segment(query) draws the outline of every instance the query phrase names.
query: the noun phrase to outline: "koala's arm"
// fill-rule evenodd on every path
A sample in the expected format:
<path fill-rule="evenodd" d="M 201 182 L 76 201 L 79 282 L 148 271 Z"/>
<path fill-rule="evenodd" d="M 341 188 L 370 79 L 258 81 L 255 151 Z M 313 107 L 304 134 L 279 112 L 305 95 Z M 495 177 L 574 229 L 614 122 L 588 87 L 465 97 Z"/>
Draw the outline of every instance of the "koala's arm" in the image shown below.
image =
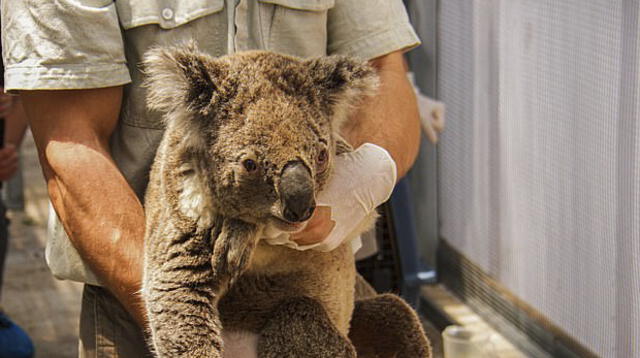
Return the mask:
<path fill-rule="evenodd" d="M 119 300 L 140 325 L 145 324 L 145 315 L 139 295 L 142 273 L 142 252 L 145 221 L 141 204 L 112 159 L 109 146 L 109 139 L 117 123 L 122 95 L 122 86 L 98 89 L 42 91 L 22 91 L 21 95 L 30 123 L 52 203 L 74 246 L 99 279 Z"/>
<path fill-rule="evenodd" d="M 194 227 L 185 230 L 183 225 L 172 225 L 172 218 L 159 215 L 155 221 L 150 214 L 151 221 L 148 225 L 151 235 L 147 236 L 144 287 L 143 293 L 147 308 L 155 354 L 160 358 L 221 358 L 223 348 L 221 319 L 217 307 L 218 302 L 229 286 L 247 267 L 257 240 L 257 229 L 254 225 L 238 220 L 219 217 L 213 228 L 204 230 Z"/>
<path fill-rule="evenodd" d="M 420 140 L 420 125 L 419 116 L 415 94 L 411 85 L 406 76 L 406 65 L 401 51 L 396 51 L 370 61 L 380 76 L 380 86 L 377 94 L 362 103 L 357 111 L 342 129 L 343 137 L 355 148 L 366 142 L 374 143 L 386 149 L 396 162 L 398 178 L 403 177 L 413 164 L 418 152 Z"/>

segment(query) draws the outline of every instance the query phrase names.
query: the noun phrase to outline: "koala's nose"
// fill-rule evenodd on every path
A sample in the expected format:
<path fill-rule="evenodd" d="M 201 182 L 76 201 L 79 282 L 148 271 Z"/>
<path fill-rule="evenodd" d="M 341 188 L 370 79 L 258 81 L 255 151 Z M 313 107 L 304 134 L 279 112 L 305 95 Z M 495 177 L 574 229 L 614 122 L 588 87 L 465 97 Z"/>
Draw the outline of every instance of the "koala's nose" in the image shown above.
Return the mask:
<path fill-rule="evenodd" d="M 315 205 L 314 207 L 304 208 L 299 211 L 294 211 L 296 210 L 286 206 L 283 212 L 283 215 L 286 220 L 290 222 L 302 222 L 308 220 L 312 215 L 315 209 Z"/>
<path fill-rule="evenodd" d="M 300 161 L 294 161 L 286 164 L 282 172 L 279 186 L 279 190 L 283 206 L 283 216 L 287 221 L 294 222 L 300 222 L 308 220 L 315 210 L 314 183 L 309 169 Z"/>

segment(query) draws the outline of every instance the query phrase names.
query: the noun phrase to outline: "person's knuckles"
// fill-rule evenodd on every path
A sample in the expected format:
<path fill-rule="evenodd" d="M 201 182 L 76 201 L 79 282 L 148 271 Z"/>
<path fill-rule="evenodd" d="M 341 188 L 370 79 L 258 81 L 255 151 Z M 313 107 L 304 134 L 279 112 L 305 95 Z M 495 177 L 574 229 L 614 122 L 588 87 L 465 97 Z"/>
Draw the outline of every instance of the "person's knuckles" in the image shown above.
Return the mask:
<path fill-rule="evenodd" d="M 300 244 L 310 244 L 315 243 L 321 240 L 323 232 L 320 228 L 314 228 L 305 232 L 301 232 L 292 236 L 292 239 Z"/>
<path fill-rule="evenodd" d="M 330 207 L 326 207 L 322 206 L 324 207 L 318 207 L 314 213 L 314 215 L 311 220 L 309 224 L 313 226 L 321 225 L 325 223 L 331 219 L 331 209 Z"/>
<path fill-rule="evenodd" d="M 320 235 L 322 232 L 322 225 L 316 225 L 312 227 L 305 230 L 301 232 L 301 236 L 307 237 L 311 237 Z"/>
<path fill-rule="evenodd" d="M 12 157 L 10 156 L 5 156 L 7 157 L 0 158 L 0 165 L 6 166 L 9 165 L 16 163 L 18 161 L 17 158 Z"/>
<path fill-rule="evenodd" d="M 334 221 L 329 221 L 323 228 L 321 235 L 319 235 L 320 239 L 319 241 L 322 241 L 326 239 L 330 235 L 334 228 L 336 224 Z"/>
<path fill-rule="evenodd" d="M 308 238 L 303 238 L 295 241 L 300 245 L 311 245 L 317 243 L 322 240 L 315 237 L 310 237 Z"/>
<path fill-rule="evenodd" d="M 0 162 L 6 162 L 15 160 L 16 162 L 18 159 L 18 153 L 13 150 L 9 148 L 5 148 L 7 149 L 0 150 Z"/>
<path fill-rule="evenodd" d="M 313 244 L 321 242 L 328 237 L 335 226 L 336 222 L 329 220 L 321 225 L 317 226 L 310 231 L 299 237 L 296 241 L 301 244 Z"/>
<path fill-rule="evenodd" d="M 0 167 L 2 171 L 2 172 L 6 173 L 14 171 L 16 168 L 17 170 L 17 165 L 9 163 L 4 165 L 0 163 Z"/>

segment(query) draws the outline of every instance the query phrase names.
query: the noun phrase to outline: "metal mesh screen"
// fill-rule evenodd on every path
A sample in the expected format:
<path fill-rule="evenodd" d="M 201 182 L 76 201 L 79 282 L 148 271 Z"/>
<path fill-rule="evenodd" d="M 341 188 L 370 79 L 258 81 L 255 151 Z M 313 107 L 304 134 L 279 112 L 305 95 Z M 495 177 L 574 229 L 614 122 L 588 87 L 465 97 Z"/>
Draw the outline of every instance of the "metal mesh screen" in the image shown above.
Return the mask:
<path fill-rule="evenodd" d="M 440 1 L 439 96 L 447 105 L 447 127 L 440 148 L 439 196 L 442 237 L 511 291 L 591 350 L 606 357 L 640 357 L 640 165 L 640 44 L 639 7 L 637 0 L 475 0 L 477 1 Z"/>

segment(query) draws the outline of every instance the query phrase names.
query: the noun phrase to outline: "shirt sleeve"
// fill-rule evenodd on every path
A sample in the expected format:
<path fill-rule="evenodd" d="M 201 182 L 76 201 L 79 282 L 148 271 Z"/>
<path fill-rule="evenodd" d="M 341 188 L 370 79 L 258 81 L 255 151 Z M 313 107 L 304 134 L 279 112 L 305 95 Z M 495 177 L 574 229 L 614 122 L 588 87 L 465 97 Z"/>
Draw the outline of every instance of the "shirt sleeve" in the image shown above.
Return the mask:
<path fill-rule="evenodd" d="M 120 85 L 130 82 L 130 75 L 126 65 L 122 36 L 114 3 L 110 0 L 60 0 L 52 1 L 30 0 L 3 1 L 0 12 L 2 23 L 2 49 L 5 68 L 5 90 L 42 89 L 75 89 L 98 88 Z"/>
<path fill-rule="evenodd" d="M 401 0 L 335 0 L 335 6 L 328 12 L 328 53 L 355 56 L 365 59 L 372 59 L 399 50 L 408 50 L 419 45 L 420 41 L 409 21 L 406 10 Z"/>

